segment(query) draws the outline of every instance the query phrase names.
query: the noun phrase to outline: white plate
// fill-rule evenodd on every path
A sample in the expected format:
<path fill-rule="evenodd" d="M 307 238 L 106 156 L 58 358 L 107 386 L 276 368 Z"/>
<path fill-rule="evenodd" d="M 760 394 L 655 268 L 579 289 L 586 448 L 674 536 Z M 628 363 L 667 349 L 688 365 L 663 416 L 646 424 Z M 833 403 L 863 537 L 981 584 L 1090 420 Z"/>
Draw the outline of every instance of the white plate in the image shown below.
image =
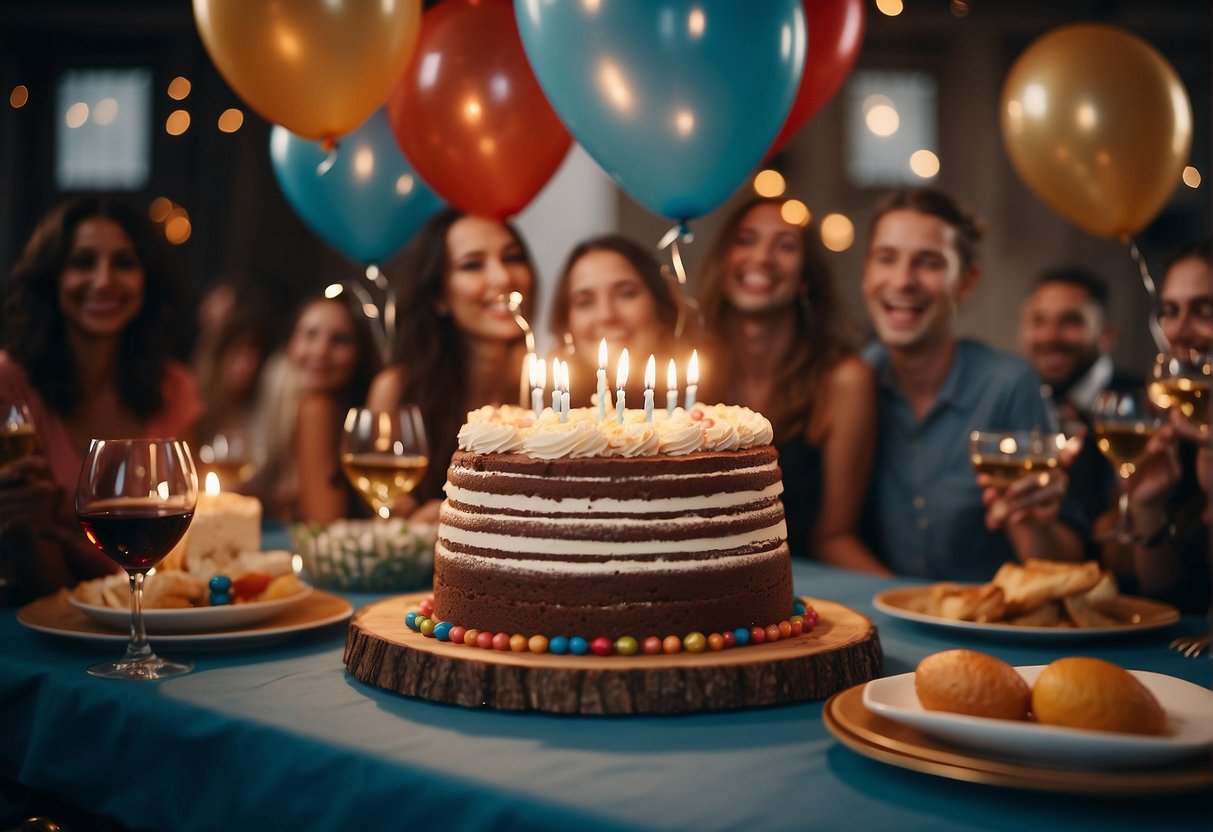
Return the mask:
<path fill-rule="evenodd" d="M 984 623 L 949 619 L 925 612 L 929 603 L 932 585 L 892 588 L 876 594 L 871 601 L 876 609 L 893 617 L 950 630 L 958 630 L 989 638 L 1030 641 L 1077 640 L 1096 639 L 1157 629 L 1169 626 L 1179 621 L 1181 616 L 1177 608 L 1159 601 L 1131 596 L 1121 596 L 1114 601 L 1119 614 L 1127 623 L 1118 625 L 1086 628 L 1046 626 L 1023 626 L 1004 623 Z"/>
<path fill-rule="evenodd" d="M 304 584 L 299 592 L 289 597 L 269 601 L 217 606 L 176 609 L 144 609 L 143 614 L 146 633 L 156 635 L 196 633 L 214 633 L 241 628 L 269 619 L 309 597 L 313 590 L 311 586 Z M 73 593 L 68 593 L 70 604 L 98 623 L 128 633 L 130 626 L 130 610 L 82 603 Z"/>
<path fill-rule="evenodd" d="M 866 684 L 862 701 L 870 711 L 888 719 L 911 726 L 934 737 L 997 757 L 1006 757 L 1045 765 L 1101 769 L 1149 766 L 1173 762 L 1213 748 L 1213 691 L 1175 677 L 1144 671 L 1129 671 L 1148 688 L 1166 711 L 1168 736 L 1147 736 L 1075 729 L 1020 721 L 986 718 L 923 709 L 916 695 L 913 672 L 874 680 Z M 1045 666 L 1029 666 L 1015 668 L 1030 686 Z"/>

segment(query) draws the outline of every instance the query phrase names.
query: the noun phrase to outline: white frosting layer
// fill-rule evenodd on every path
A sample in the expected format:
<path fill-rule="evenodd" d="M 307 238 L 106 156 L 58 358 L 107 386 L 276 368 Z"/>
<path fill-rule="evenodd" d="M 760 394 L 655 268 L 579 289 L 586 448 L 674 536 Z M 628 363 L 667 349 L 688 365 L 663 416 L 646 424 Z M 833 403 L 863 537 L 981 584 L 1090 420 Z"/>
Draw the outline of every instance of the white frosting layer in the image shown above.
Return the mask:
<path fill-rule="evenodd" d="M 445 489 L 448 499 L 462 504 L 491 510 L 500 509 L 513 509 L 539 515 L 555 512 L 590 514 L 609 513 L 652 514 L 651 513 L 725 509 L 742 503 L 780 496 L 783 491 L 782 481 L 778 481 L 760 491 L 724 492 L 711 495 L 651 500 L 626 500 L 606 498 L 572 498 L 552 499 L 522 495 L 509 495 L 458 487 L 448 482 Z M 518 475 L 494 473 L 475 475 L 485 477 L 504 477 Z"/>
<path fill-rule="evenodd" d="M 571 574 L 588 575 L 599 573 L 605 576 L 649 572 L 657 568 L 665 572 L 701 572 L 706 569 L 732 567 L 749 564 L 758 564 L 773 558 L 784 558 L 788 556 L 786 546 L 781 545 L 768 551 L 716 560 L 626 561 L 615 560 L 604 562 L 584 561 L 580 562 L 536 560 L 527 559 L 507 560 L 464 553 L 454 553 L 447 549 L 440 539 L 435 550 L 436 558 L 482 567 L 487 567 L 499 572 L 523 572 L 559 575 Z"/>
<path fill-rule="evenodd" d="M 549 408 L 537 418 L 533 412 L 516 406 L 486 406 L 470 412 L 458 435 L 459 449 L 479 454 L 519 452 L 545 459 L 567 457 L 612 456 L 683 455 L 701 450 L 727 451 L 769 445 L 773 436 L 771 425 L 762 415 L 744 407 L 721 405 L 698 405 L 689 413 L 678 407 L 671 416 L 662 409 L 655 411 L 651 423 L 642 409 L 627 410 L 620 425 L 611 413 L 604 421 L 598 421 L 596 408 L 572 409 L 564 422 Z"/>
<path fill-rule="evenodd" d="M 581 555 L 609 555 L 622 558 L 632 555 L 645 556 L 666 553 L 698 552 L 709 553 L 761 543 L 773 546 L 787 537 L 786 524 L 782 519 L 766 528 L 734 534 L 676 540 L 668 539 L 631 541 L 575 540 L 553 537 L 541 537 L 474 531 L 457 527 L 445 522 L 440 526 L 440 539 L 461 545 L 507 552 L 561 555 L 571 558 Z M 535 522 L 553 528 L 568 528 L 587 524 L 583 519 L 527 519 L 522 522 Z M 711 530 L 711 524 L 702 518 L 694 516 L 660 523 L 702 528 L 706 532 Z M 653 522 L 645 519 L 617 519 L 610 522 L 621 527 L 647 527 Z M 447 505 L 443 509 L 445 516 L 469 518 L 483 522 L 484 515 L 461 512 Z M 519 522 L 519 518 L 500 516 L 493 518 L 504 530 Z M 731 522 L 749 515 L 728 515 Z"/>

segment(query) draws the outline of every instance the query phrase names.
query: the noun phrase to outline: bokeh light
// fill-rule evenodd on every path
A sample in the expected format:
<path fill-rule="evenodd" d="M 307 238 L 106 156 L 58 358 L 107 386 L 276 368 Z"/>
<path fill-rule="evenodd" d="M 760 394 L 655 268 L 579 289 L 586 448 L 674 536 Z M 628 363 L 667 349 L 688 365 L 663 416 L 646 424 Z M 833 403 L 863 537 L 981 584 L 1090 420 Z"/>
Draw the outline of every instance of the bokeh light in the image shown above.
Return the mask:
<path fill-rule="evenodd" d="M 827 214 L 821 221 L 820 228 L 822 243 L 829 251 L 841 252 L 850 248 L 854 241 L 855 232 L 853 222 L 846 216 L 839 213 Z"/>
<path fill-rule="evenodd" d="M 795 199 L 786 200 L 781 206 L 780 211 L 781 218 L 788 224 L 802 226 L 807 225 L 811 219 L 811 214 L 808 208 L 802 201 Z"/>
<path fill-rule="evenodd" d="M 190 116 L 187 110 L 174 110 L 168 117 L 166 121 L 165 130 L 169 135 L 178 136 L 183 134 L 189 129 L 190 123 Z"/>
<path fill-rule="evenodd" d="M 218 120 L 218 129 L 224 133 L 233 133 L 237 131 L 242 127 L 244 119 L 242 111 L 236 108 L 227 108 L 220 116 Z"/>
<path fill-rule="evenodd" d="M 759 196 L 771 198 L 780 196 L 786 191 L 786 181 L 782 174 L 772 169 L 766 169 L 759 172 L 754 178 L 753 185 L 754 190 Z"/>
<path fill-rule="evenodd" d="M 192 88 L 190 81 L 182 76 L 176 76 L 170 83 L 167 89 L 168 96 L 174 100 L 180 101 L 189 96 Z"/>

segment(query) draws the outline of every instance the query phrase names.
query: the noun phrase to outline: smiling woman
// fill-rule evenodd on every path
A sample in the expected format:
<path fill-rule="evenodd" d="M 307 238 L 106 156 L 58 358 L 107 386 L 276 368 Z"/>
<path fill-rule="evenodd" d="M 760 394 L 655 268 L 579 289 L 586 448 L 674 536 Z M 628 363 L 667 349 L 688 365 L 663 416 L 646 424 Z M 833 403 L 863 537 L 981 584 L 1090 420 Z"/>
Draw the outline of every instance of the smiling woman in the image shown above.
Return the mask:
<path fill-rule="evenodd" d="M 565 343 L 560 357 L 569 362 L 572 379 L 571 407 L 588 406 L 599 361 L 600 342 L 606 341 L 608 359 L 606 366 L 615 368 L 621 351 L 626 348 L 633 363 L 642 367 L 648 355 L 656 356 L 656 365 L 664 372 L 671 358 L 678 367 L 685 367 L 695 338 L 690 330 L 677 331 L 680 313 L 678 300 L 651 251 L 622 236 L 608 235 L 582 241 L 569 253 L 553 294 L 549 323 L 551 331 Z M 643 397 L 643 374 L 632 372 L 625 387 L 627 402 L 641 402 Z M 684 324 L 696 323 L 684 318 Z"/>
<path fill-rule="evenodd" d="M 82 542 L 70 503 L 90 438 L 183 437 L 202 409 L 195 382 L 184 367 L 167 357 L 172 351 L 173 315 L 180 309 L 177 288 L 142 212 L 122 203 L 86 197 L 60 205 L 39 224 L 12 273 L 5 304 L 5 342 L 0 357 L 0 402 L 26 405 L 34 421 L 38 441 L 35 455 L 0 468 L 0 526 L 7 541 L 25 541 L 10 550 L 27 553 L 13 565 L 22 595 L 36 595 L 113 569 L 113 565 Z"/>
<path fill-rule="evenodd" d="M 773 424 L 785 486 L 783 499 L 788 520 L 788 540 L 793 556 L 814 557 L 845 567 L 887 574 L 887 569 L 859 542 L 856 531 L 875 446 L 875 386 L 871 373 L 854 352 L 850 326 L 812 226 L 789 222 L 781 212 L 782 199 L 758 198 L 742 204 L 727 218 L 710 247 L 700 286 L 706 329 L 717 341 L 710 353 L 707 399 L 744 405 L 763 413 Z"/>
<path fill-rule="evenodd" d="M 398 285 L 399 337 L 394 347 L 394 363 L 374 379 L 366 405 L 375 410 L 392 410 L 407 402 L 419 405 L 434 464 L 413 493 L 394 508 L 393 514 L 412 514 L 415 519 L 436 520 L 448 461 L 455 450 L 457 433 L 468 411 L 486 404 L 518 403 L 526 348 L 524 335 L 506 299 L 516 291 L 524 298 L 518 312 L 529 320 L 535 271 L 527 245 L 515 229 L 507 223 L 447 209 L 432 217 L 406 250 L 402 282 Z"/>

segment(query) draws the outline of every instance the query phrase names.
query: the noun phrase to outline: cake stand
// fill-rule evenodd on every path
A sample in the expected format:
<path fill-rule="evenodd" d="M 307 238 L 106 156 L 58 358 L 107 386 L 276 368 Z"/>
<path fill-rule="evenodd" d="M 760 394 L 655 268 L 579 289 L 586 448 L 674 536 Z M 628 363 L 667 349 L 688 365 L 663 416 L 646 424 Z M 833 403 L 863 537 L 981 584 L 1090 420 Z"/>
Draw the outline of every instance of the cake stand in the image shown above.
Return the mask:
<path fill-rule="evenodd" d="M 504 652 L 439 641 L 406 628 L 405 613 L 416 609 L 429 592 L 393 597 L 360 609 L 351 621 L 343 660 L 349 672 L 360 681 L 405 695 L 468 707 L 590 715 L 658 714 L 731 709 L 824 699 L 839 691 L 881 675 L 882 653 L 876 629 L 866 616 L 833 601 L 803 598 L 821 617 L 811 632 L 779 641 L 713 652 L 601 657 Z"/>

